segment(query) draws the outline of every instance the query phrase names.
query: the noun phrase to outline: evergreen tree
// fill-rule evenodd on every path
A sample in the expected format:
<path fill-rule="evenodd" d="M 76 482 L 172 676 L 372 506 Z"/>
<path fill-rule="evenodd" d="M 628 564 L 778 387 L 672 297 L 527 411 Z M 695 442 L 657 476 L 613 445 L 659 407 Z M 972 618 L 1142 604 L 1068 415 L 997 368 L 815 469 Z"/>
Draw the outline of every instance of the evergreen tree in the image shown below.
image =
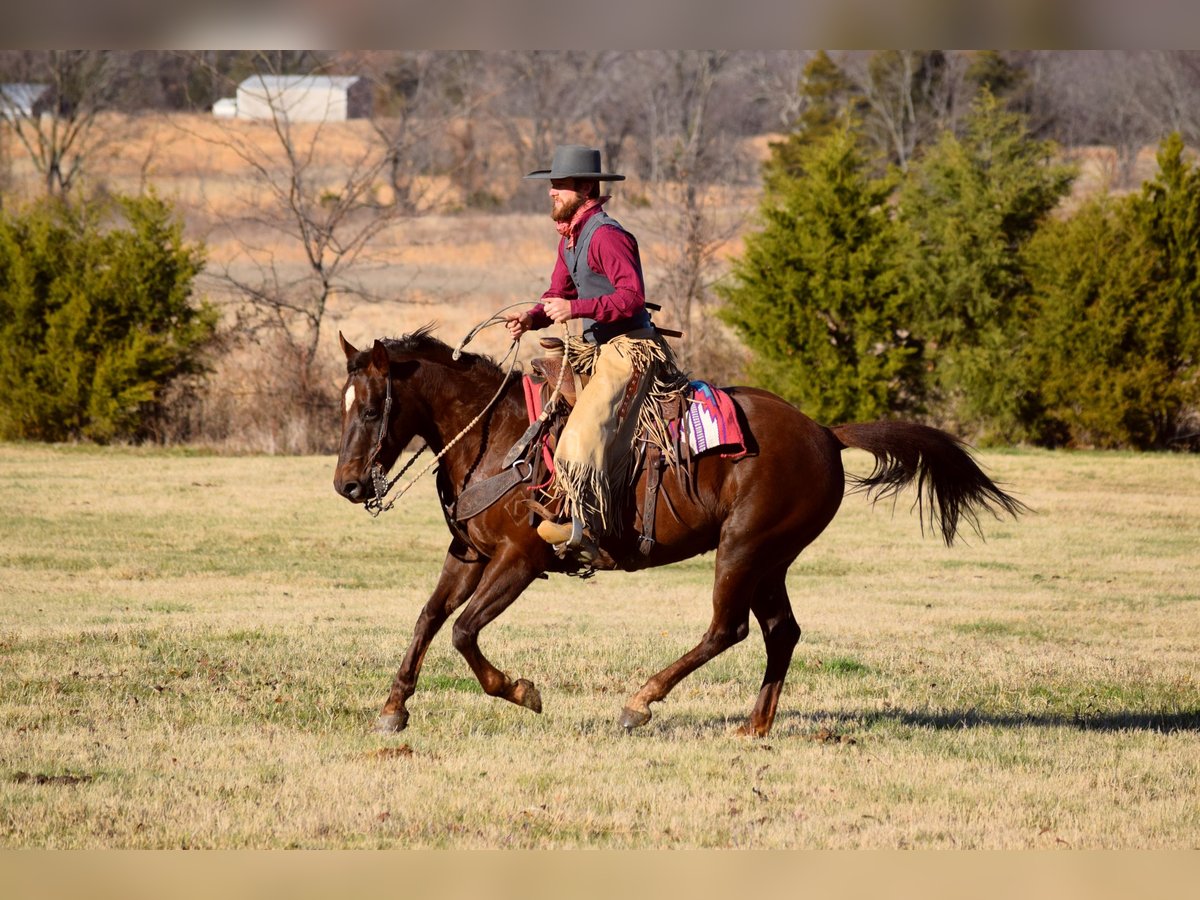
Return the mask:
<path fill-rule="evenodd" d="M 1069 167 L 1051 163 L 1051 145 L 1030 138 L 1021 118 L 1004 110 L 986 91 L 973 105 L 962 139 L 949 132 L 910 168 L 900 194 L 900 220 L 904 226 L 907 300 L 915 314 L 916 334 L 925 342 L 934 402 L 943 424 L 980 439 L 1008 441 L 1026 436 L 1023 423 L 1036 416 L 1036 388 L 1014 362 L 1027 337 L 1030 289 L 1020 250 L 1069 190 L 1074 174 Z"/>
<path fill-rule="evenodd" d="M 50 198 L 25 213 L 0 217 L 0 392 L 0 437 L 45 440 L 87 438 L 101 441 L 142 438 L 166 387 L 175 378 L 203 370 L 199 353 L 215 332 L 217 313 L 210 305 L 192 306 L 190 285 L 203 264 L 203 250 L 184 244 L 181 227 L 166 204 L 152 196 L 117 201 L 118 225 L 103 228 L 104 219 L 113 212 L 109 204 L 95 202 L 72 207 Z"/>
<path fill-rule="evenodd" d="M 802 110 L 790 133 L 783 140 L 769 144 L 770 157 L 764 165 L 764 184 L 767 191 L 786 189 L 786 181 L 804 176 L 801 159 L 806 148 L 826 138 L 839 129 L 840 124 L 853 110 L 856 102 L 852 83 L 824 50 L 820 50 L 805 66 L 800 87 Z"/>
<path fill-rule="evenodd" d="M 1183 142 L 1174 134 L 1159 149 L 1159 176 L 1144 187 L 1140 196 L 1095 199 L 1068 220 L 1050 223 L 1030 244 L 1027 252 L 1037 307 L 1037 327 L 1032 331 L 1027 364 L 1040 386 L 1046 410 L 1039 436 L 1043 443 L 1103 447 L 1164 448 L 1179 440 L 1182 421 L 1200 411 L 1200 342 L 1196 341 L 1200 286 L 1196 263 L 1200 256 L 1200 172 L 1183 161 Z"/>
<path fill-rule="evenodd" d="M 1175 361 L 1171 364 L 1182 374 L 1189 372 L 1192 386 L 1200 391 L 1196 378 L 1200 375 L 1200 166 L 1190 166 L 1184 157 L 1185 147 L 1181 136 L 1178 132 L 1170 134 L 1160 147 L 1157 159 L 1159 167 L 1158 177 L 1146 184 L 1135 206 L 1140 227 L 1161 254 L 1158 273 L 1165 318 L 1173 335 L 1165 347 Z M 1197 397 L 1192 394 L 1193 412 L 1200 412 L 1196 407 Z"/>
<path fill-rule="evenodd" d="M 1022 68 L 1008 61 L 998 50 L 980 50 L 972 53 L 965 77 L 968 83 L 974 85 L 978 90 L 990 92 L 994 97 L 1003 99 L 1019 93 L 1027 85 L 1027 76 Z"/>
<path fill-rule="evenodd" d="M 744 255 L 734 264 L 731 282 L 720 291 L 726 302 L 722 314 L 756 355 L 750 370 L 752 378 L 824 421 L 875 419 L 915 403 L 918 378 L 918 349 L 909 338 L 896 269 L 896 231 L 887 205 L 895 179 L 871 176 L 872 162 L 864 156 L 857 134 L 847 125 L 801 151 L 799 158 L 801 176 L 779 180 L 779 191 L 766 194 L 761 209 L 762 229 L 747 236 Z"/>

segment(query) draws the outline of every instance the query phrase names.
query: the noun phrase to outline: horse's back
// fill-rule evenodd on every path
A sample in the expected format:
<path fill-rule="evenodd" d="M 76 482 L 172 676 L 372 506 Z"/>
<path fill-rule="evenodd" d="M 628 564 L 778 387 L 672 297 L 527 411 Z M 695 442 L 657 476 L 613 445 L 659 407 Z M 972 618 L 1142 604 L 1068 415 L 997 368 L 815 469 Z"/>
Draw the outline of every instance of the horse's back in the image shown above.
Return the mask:
<path fill-rule="evenodd" d="M 756 388 L 739 387 L 727 389 L 742 413 L 751 455 L 733 462 L 728 471 L 724 491 L 731 509 L 724 526 L 725 538 L 744 535 L 760 544 L 771 544 L 788 562 L 823 531 L 840 508 L 845 486 L 840 443 L 829 430 L 774 393 Z"/>
<path fill-rule="evenodd" d="M 743 456 L 723 456 L 713 453 L 696 458 L 691 489 L 685 490 L 672 478 L 664 479 L 664 486 L 687 525 L 665 516 L 660 557 L 650 564 L 662 564 L 733 541 L 781 543 L 797 552 L 823 530 L 838 509 L 845 488 L 840 455 L 841 445 L 830 431 L 775 394 L 752 387 L 723 388 L 736 403 L 747 451 Z"/>
<path fill-rule="evenodd" d="M 757 388 L 734 387 L 726 389 L 743 416 L 749 454 L 730 468 L 729 476 L 733 487 L 739 491 L 762 479 L 768 479 L 787 502 L 795 503 L 801 493 L 827 500 L 831 494 L 840 499 L 844 489 L 844 474 L 840 455 L 842 446 L 828 429 L 776 394 Z"/>

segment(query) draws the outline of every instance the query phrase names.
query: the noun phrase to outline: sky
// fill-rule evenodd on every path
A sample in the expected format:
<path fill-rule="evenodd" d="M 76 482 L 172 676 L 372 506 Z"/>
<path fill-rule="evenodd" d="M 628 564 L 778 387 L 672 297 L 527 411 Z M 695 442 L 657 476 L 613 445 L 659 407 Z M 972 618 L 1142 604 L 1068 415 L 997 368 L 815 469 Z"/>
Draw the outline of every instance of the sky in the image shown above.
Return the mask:
<path fill-rule="evenodd" d="M 591 48 L 634 49 L 723 47 L 728 49 L 973 48 L 1189 49 L 1177 45 L 1200 34 L 1200 7 L 1191 0 L 906 0 L 652 0 L 610 0 L 603 4 L 558 0 L 302 0 L 175 0 L 43 0 L 36 4 L 15 4 L 7 11 L 1 44 L 12 49 L 66 48 L 213 49 L 443 49 Z"/>

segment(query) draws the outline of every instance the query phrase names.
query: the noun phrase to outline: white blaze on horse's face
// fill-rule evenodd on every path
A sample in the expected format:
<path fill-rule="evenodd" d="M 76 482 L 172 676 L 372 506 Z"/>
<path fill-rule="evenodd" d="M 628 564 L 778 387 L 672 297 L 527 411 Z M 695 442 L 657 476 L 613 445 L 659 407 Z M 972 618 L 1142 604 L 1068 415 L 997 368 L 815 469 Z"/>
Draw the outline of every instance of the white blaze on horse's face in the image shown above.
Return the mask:
<path fill-rule="evenodd" d="M 350 385 L 346 391 L 344 399 L 344 409 L 348 413 L 355 400 L 356 394 L 354 385 Z"/>

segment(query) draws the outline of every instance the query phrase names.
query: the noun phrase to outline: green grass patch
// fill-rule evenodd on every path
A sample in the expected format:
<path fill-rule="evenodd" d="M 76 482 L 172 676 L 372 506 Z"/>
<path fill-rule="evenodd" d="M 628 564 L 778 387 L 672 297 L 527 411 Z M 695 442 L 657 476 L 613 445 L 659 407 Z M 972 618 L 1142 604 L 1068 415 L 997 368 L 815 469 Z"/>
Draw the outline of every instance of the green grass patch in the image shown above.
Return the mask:
<path fill-rule="evenodd" d="M 1036 640 L 1046 640 L 1046 635 L 1044 630 L 1028 623 L 1003 621 L 992 619 L 984 619 L 977 621 L 957 624 L 953 626 L 954 631 L 962 634 L 989 637 L 1001 637 L 1028 638 Z"/>
<path fill-rule="evenodd" d="M 835 675 L 862 675 L 870 672 L 869 667 L 857 660 L 847 657 L 834 657 L 824 661 L 821 670 Z"/>
<path fill-rule="evenodd" d="M 482 694 L 482 689 L 478 681 L 472 677 L 433 674 L 422 676 L 421 684 L 424 689 L 433 692 L 449 691 L 456 692 Z"/>

